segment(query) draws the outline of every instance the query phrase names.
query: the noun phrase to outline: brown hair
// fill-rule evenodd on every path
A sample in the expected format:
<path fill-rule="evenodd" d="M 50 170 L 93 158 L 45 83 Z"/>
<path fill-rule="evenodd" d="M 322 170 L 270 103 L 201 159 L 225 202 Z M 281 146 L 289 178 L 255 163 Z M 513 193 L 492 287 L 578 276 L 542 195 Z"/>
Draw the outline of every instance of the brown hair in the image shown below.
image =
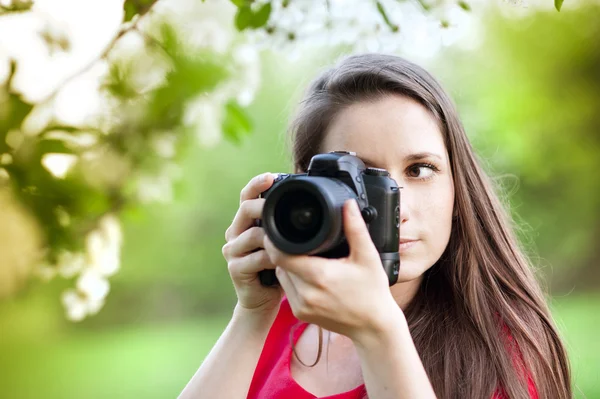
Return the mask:
<path fill-rule="evenodd" d="M 312 156 L 319 153 L 330 123 L 338 112 L 351 104 L 363 101 L 372 101 L 387 95 L 405 96 L 423 105 L 437 121 L 444 138 L 449 157 L 455 188 L 455 216 L 448 245 L 442 256 L 425 274 L 417 294 L 405 310 L 412 337 L 437 396 L 441 398 L 489 398 L 499 386 L 510 399 L 529 398 L 525 369 L 534 383 L 540 398 L 572 398 L 570 368 L 566 352 L 548 309 L 544 295 L 514 234 L 512 222 L 495 192 L 492 182 L 479 165 L 461 122 L 455 106 L 436 79 L 421 67 L 399 57 L 379 54 L 365 54 L 347 57 L 313 81 L 291 126 L 291 142 L 295 173 L 305 172 Z M 319 357 L 321 352 L 322 335 L 320 330 Z"/>

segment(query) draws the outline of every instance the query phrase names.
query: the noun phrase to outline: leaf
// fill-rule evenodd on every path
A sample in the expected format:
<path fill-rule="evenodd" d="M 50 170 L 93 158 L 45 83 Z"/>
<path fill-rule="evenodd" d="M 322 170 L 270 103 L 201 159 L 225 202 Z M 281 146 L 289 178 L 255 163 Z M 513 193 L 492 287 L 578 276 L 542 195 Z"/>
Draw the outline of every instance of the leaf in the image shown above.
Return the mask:
<path fill-rule="evenodd" d="M 222 126 L 223 131 L 226 138 L 235 143 L 240 143 L 242 136 L 249 134 L 252 130 L 252 123 L 249 117 L 243 108 L 241 108 L 235 101 L 230 101 L 225 106 L 225 115 Z"/>
<path fill-rule="evenodd" d="M 556 10 L 560 12 L 561 9 L 563 4 L 564 0 L 555 0 L 555 6 Z"/>
<path fill-rule="evenodd" d="M 467 11 L 471 11 L 471 7 L 466 1 L 462 0 L 460 0 L 459 2 L 458 0 L 458 4 L 463 10 Z"/>
<path fill-rule="evenodd" d="M 12 129 L 19 129 L 23 121 L 33 109 L 33 105 L 23 101 L 20 95 L 12 93 L 8 93 L 8 98 L 4 101 L 0 102 L 1 111 L 0 112 L 0 132 L 7 132 Z"/>
<path fill-rule="evenodd" d="M 249 6 L 245 6 L 239 8 L 235 16 L 235 25 L 238 30 L 242 31 L 248 27 L 251 23 L 253 18 L 253 14 Z"/>
<path fill-rule="evenodd" d="M 430 11 L 431 9 L 431 5 L 430 5 L 425 1 L 427 0 L 417 0 L 417 1 L 421 7 L 422 7 L 424 11 Z"/>
<path fill-rule="evenodd" d="M 117 62 L 110 64 L 108 74 L 101 83 L 101 88 L 108 91 L 111 95 L 124 100 L 136 98 L 139 94 L 133 86 L 134 72 L 130 61 L 124 61 L 120 62 Z"/>
<path fill-rule="evenodd" d="M 69 148 L 65 142 L 61 140 L 55 139 L 44 139 L 39 141 L 39 149 L 42 154 L 54 153 L 67 154 L 73 154 L 76 152 L 72 150 L 74 149 Z"/>
<path fill-rule="evenodd" d="M 239 8 L 249 6 L 251 2 L 250 0 L 230 0 L 235 6 Z"/>
<path fill-rule="evenodd" d="M 138 14 L 142 15 L 146 13 L 157 0 L 126 0 L 123 7 L 124 9 L 124 13 L 123 22 L 128 22 L 132 20 Z"/>
<path fill-rule="evenodd" d="M 245 2 L 238 1 L 240 4 L 237 12 L 235 16 L 235 26 L 240 31 L 250 28 L 256 29 L 264 26 L 268 22 L 272 9 L 271 3 L 264 4 L 260 9 L 255 12 L 253 12 L 250 6 Z"/>
<path fill-rule="evenodd" d="M 33 5 L 33 0 L 13 0 L 11 4 L 9 1 L 9 5 L 0 5 L 0 15 L 12 12 L 14 13 L 18 13 L 30 10 Z"/>
<path fill-rule="evenodd" d="M 253 15 L 250 26 L 255 29 L 264 26 L 268 22 L 272 9 L 271 3 L 265 4 Z"/>
<path fill-rule="evenodd" d="M 385 9 L 380 1 L 377 1 L 376 5 L 378 11 L 384 20 L 386 24 L 391 30 L 393 32 L 397 32 L 399 31 L 399 27 L 398 25 L 391 22 L 389 18 Z"/>
<path fill-rule="evenodd" d="M 17 67 L 16 61 L 11 59 L 9 67 L 9 76 L 3 89 L 8 91 L 0 97 L 0 132 L 4 132 L 5 135 L 10 129 L 19 129 L 23 121 L 32 110 L 34 105 L 24 101 L 19 93 L 12 92 L 11 89 L 13 79 L 16 73 Z"/>
<path fill-rule="evenodd" d="M 128 22 L 132 20 L 134 16 L 138 14 L 138 12 L 136 6 L 130 1 L 126 1 L 124 4 L 124 13 L 123 22 Z"/>

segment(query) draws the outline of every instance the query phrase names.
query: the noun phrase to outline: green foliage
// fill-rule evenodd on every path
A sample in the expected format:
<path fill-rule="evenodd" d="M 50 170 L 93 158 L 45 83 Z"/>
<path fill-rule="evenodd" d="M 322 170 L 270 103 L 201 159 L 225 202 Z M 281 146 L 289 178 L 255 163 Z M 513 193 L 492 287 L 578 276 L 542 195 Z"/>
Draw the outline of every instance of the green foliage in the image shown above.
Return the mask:
<path fill-rule="evenodd" d="M 474 142 L 496 173 L 515 173 L 520 185 L 511 198 L 513 211 L 528 223 L 524 236 L 534 235 L 537 251 L 545 262 L 553 265 L 553 288 L 569 290 L 577 280 L 579 286 L 598 286 L 600 279 L 594 271 L 600 255 L 595 250 L 600 229 L 600 191 L 598 171 L 600 167 L 600 142 L 598 105 L 600 100 L 600 48 L 598 41 L 600 30 L 596 17 L 600 12 L 599 4 L 589 4 L 559 17 L 554 12 L 541 12 L 516 20 L 504 19 L 497 16 L 486 21 L 492 30 L 481 52 L 465 54 L 463 58 L 452 61 L 454 82 L 463 82 L 460 88 L 462 106 L 470 112 L 464 113 Z M 588 270 L 578 277 L 578 270 Z M 557 38 L 553 32 L 562 32 Z"/>
<path fill-rule="evenodd" d="M 125 0 L 123 7 L 124 7 L 124 15 L 123 22 L 128 22 L 132 20 L 136 15 L 144 15 L 152 6 L 158 0 Z"/>
<path fill-rule="evenodd" d="M 384 20 L 384 21 L 391 31 L 396 32 L 400 31 L 399 30 L 399 26 L 396 24 L 392 23 L 387 14 L 383 5 L 380 1 L 377 1 L 376 4 L 377 9 L 380 14 Z"/>
<path fill-rule="evenodd" d="M 100 217 L 108 213 L 128 212 L 141 205 L 138 190 L 140 176 L 156 176 L 167 167 L 177 163 L 184 152 L 189 149 L 195 131 L 184 123 L 186 106 L 195 100 L 218 89 L 220 84 L 237 72 L 230 67 L 229 55 L 217 55 L 209 51 L 190 52 L 172 26 L 160 23 L 143 32 L 138 26 L 138 21 L 151 11 L 157 0 L 125 0 L 123 25 L 107 49 L 99 57 L 109 61 L 109 72 L 101 88 L 113 104 L 110 121 L 86 126 L 70 126 L 53 119 L 39 131 L 23 132 L 26 121 L 52 102 L 56 93 L 37 104 L 28 102 L 13 87 L 12 82 L 18 65 L 11 61 L 9 78 L 0 88 L 0 180 L 1 189 L 10 188 L 14 195 L 35 217 L 46 238 L 48 261 L 54 262 L 60 252 L 66 249 L 75 251 L 83 249 L 86 234 L 95 228 Z M 233 100 L 224 105 L 224 119 L 219 121 L 225 138 L 239 146 L 254 127 L 246 111 Z M 259 5 L 251 0 L 231 0 L 237 8 L 235 23 L 238 30 L 267 28 L 272 16 L 271 1 Z M 140 54 L 129 54 L 122 58 L 108 57 L 112 48 L 125 34 L 139 34 L 144 40 L 146 47 Z M 56 177 L 44 164 L 44 160 L 57 154 L 72 155 L 76 161 L 67 177 Z M 176 155 L 168 159 L 157 154 L 156 143 L 166 136 L 175 136 Z M 33 4 L 27 0 L 14 0 L 8 5 L 0 6 L 0 14 L 27 11 Z M 377 0 L 374 4 L 385 23 L 393 32 L 401 28 L 393 23 L 381 2 Z M 68 50 L 68 42 L 41 34 L 48 45 Z M 161 80 L 141 88 L 140 78 L 156 72 L 161 75 Z M 421 0 L 422 9 L 429 12 L 435 5 Z M 471 8 L 466 1 L 458 1 L 458 5 L 467 12 Z M 526 138 L 512 148 L 532 146 Z M 287 32 L 291 40 L 295 32 Z M 87 144 L 80 143 L 91 137 Z M 442 27 L 448 24 L 442 19 Z M 146 61 L 142 69 L 139 64 Z"/>
<path fill-rule="evenodd" d="M 192 131 L 183 127 L 183 113 L 187 103 L 203 93 L 210 93 L 227 75 L 227 59 L 207 51 L 191 54 L 182 48 L 182 41 L 169 25 L 164 24 L 158 29 L 160 36 L 144 50 L 151 53 L 151 57 L 160 57 L 169 65 L 161 83 L 142 93 L 133 81 L 142 73 L 152 73 L 151 67 L 144 71 L 136 70 L 130 59 L 111 59 L 110 72 L 103 85 L 104 90 L 119 106 L 114 107 L 113 122 L 101 126 L 67 126 L 53 120 L 39 132 L 25 134 L 20 130 L 24 121 L 45 104 L 28 103 L 12 89 L 12 79 L 17 68 L 16 63 L 12 62 L 9 78 L 4 86 L 0 86 L 0 155 L 6 154 L 10 157 L 1 167 L 9 176 L 8 183 L 16 197 L 36 218 L 46 240 L 48 261 L 53 264 L 62 250 L 78 251 L 84 248 L 86 234 L 95 228 L 99 218 L 108 213 L 118 213 L 128 208 L 139 206 L 135 178 L 141 174 L 154 174 L 160 172 L 166 161 L 155 153 L 154 142 L 167 133 L 176 135 L 179 150 L 187 146 Z M 70 154 L 77 157 L 76 164 L 66 177 L 56 177 L 43 164 L 44 157 L 52 154 Z M 230 113 L 236 120 L 227 126 L 230 137 L 239 137 L 250 129 L 242 108 L 229 105 Z M 75 138 L 83 135 L 93 136 L 93 144 L 86 146 L 77 145 Z M 148 7 L 152 2 L 136 3 Z"/>
<path fill-rule="evenodd" d="M 240 1 L 233 1 L 238 7 L 235 17 L 235 25 L 239 32 L 248 28 L 257 29 L 266 25 L 269 19 L 272 9 L 271 2 L 267 3 L 261 6 L 258 10 L 254 11 L 248 2 Z"/>
<path fill-rule="evenodd" d="M 462 0 L 461 0 L 457 3 L 463 10 L 467 11 L 471 11 L 471 7 L 466 1 Z"/>
<path fill-rule="evenodd" d="M 556 10 L 559 11 L 560 11 L 563 4 L 564 0 L 555 0 L 554 2 Z"/>
<path fill-rule="evenodd" d="M 19 94 L 9 90 L 7 90 L 0 97 L 0 151 L 7 151 L 6 142 L 6 136 L 10 130 L 19 128 L 25 117 L 30 113 L 34 106 L 24 101 Z M 11 60 L 10 65 L 9 76 L 6 84 L 9 88 L 12 83 L 13 79 L 16 72 L 17 66 L 15 61 Z"/>
<path fill-rule="evenodd" d="M 11 13 L 15 13 L 29 11 L 33 5 L 34 2 L 31 0 L 13 0 L 7 5 L 0 5 L 0 15 Z"/>
<path fill-rule="evenodd" d="M 252 124 L 248 116 L 244 111 L 237 103 L 231 101 L 226 104 L 225 108 L 226 114 L 223 123 L 223 132 L 225 136 L 233 142 L 240 143 L 243 135 L 248 135 L 252 130 Z"/>

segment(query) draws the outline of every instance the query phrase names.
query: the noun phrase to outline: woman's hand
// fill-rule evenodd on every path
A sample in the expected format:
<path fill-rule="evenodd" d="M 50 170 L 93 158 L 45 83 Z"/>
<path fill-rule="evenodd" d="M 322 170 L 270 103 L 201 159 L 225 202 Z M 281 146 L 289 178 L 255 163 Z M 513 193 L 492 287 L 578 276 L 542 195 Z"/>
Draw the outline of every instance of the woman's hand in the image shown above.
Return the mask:
<path fill-rule="evenodd" d="M 263 228 L 254 225 L 255 219 L 261 219 L 265 200 L 258 196 L 273 185 L 274 177 L 271 173 L 265 173 L 253 178 L 241 191 L 239 208 L 232 223 L 226 231 L 225 235 L 226 243 L 222 249 L 223 256 L 227 260 L 229 272 L 235 288 L 238 299 L 238 309 L 242 311 L 249 311 L 255 314 L 272 316 L 278 309 L 283 293 L 279 286 L 269 287 L 262 286 L 259 279 L 258 272 L 265 269 L 275 269 L 274 264 L 270 260 L 263 248 L 263 239 L 265 235 Z"/>
<path fill-rule="evenodd" d="M 379 254 L 373 243 L 355 200 L 348 200 L 344 205 L 344 230 L 350 249 L 349 257 L 338 259 L 328 259 L 316 256 L 290 255 L 279 251 L 265 235 L 264 240 L 264 247 L 272 263 L 276 265 L 276 274 L 289 302 L 295 316 L 300 320 L 318 325 L 326 329 L 346 336 L 354 340 L 366 334 L 371 335 L 385 327 L 391 315 L 397 315 L 399 308 L 390 292 L 388 279 L 382 266 Z"/>

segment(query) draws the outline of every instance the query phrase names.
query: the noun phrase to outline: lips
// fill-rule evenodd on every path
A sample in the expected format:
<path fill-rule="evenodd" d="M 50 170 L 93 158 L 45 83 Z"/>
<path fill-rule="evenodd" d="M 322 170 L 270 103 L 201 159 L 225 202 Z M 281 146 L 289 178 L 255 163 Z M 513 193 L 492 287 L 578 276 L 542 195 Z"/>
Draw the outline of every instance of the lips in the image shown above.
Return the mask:
<path fill-rule="evenodd" d="M 400 244 L 416 241 L 418 241 L 418 239 L 409 238 L 405 238 L 401 237 L 399 241 L 400 243 Z"/>
<path fill-rule="evenodd" d="M 412 247 L 420 241 L 421 240 L 409 238 L 401 238 L 399 242 L 399 252 L 403 252 L 407 250 Z"/>

